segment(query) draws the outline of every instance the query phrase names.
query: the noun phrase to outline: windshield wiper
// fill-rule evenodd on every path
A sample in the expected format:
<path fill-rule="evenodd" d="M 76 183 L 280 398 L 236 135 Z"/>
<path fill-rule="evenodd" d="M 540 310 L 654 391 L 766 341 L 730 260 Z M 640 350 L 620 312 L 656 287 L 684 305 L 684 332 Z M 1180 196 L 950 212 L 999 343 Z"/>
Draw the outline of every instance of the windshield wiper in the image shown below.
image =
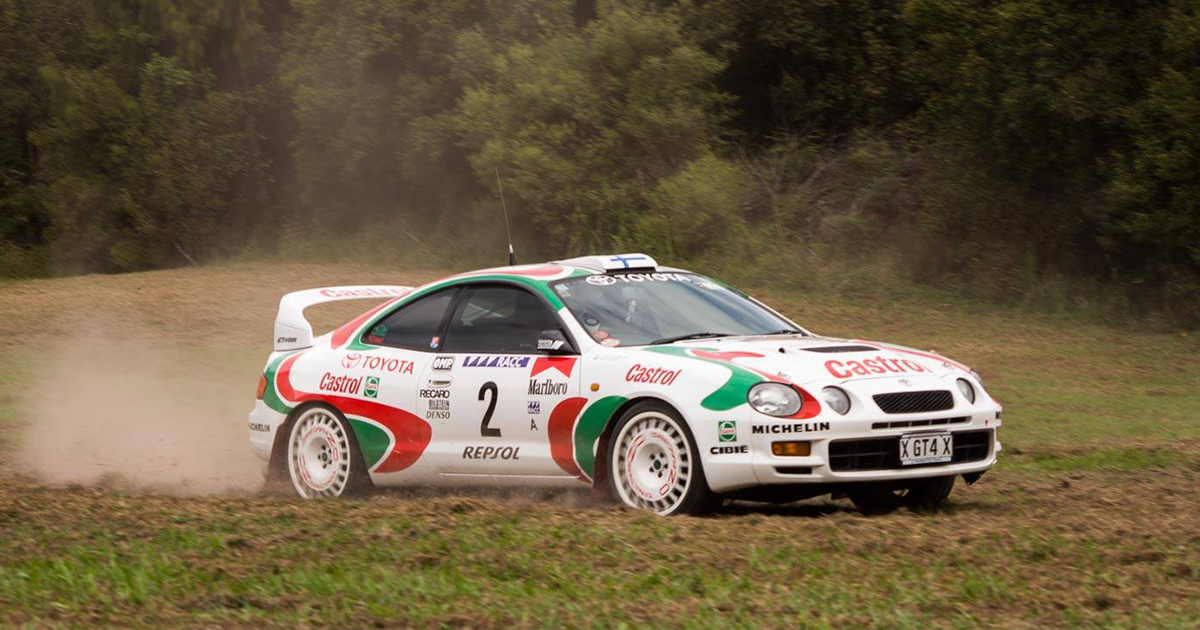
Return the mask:
<path fill-rule="evenodd" d="M 770 336 L 774 335 L 795 334 L 805 334 L 803 331 L 791 329 L 783 329 L 775 331 L 766 333 L 761 333 L 757 336 Z"/>
<path fill-rule="evenodd" d="M 733 336 L 729 333 L 700 332 L 670 337 L 662 338 L 650 342 L 649 345 L 658 345 L 671 343 L 681 341 L 696 339 L 700 339 Z"/>

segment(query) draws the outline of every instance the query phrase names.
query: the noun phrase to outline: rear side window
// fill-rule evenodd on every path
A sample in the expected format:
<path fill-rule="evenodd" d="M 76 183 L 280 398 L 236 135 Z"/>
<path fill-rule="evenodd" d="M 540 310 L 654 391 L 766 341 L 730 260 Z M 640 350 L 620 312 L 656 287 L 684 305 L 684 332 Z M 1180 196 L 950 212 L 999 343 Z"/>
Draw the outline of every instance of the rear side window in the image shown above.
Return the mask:
<path fill-rule="evenodd" d="M 476 353 L 538 354 L 537 341 L 542 331 L 552 329 L 561 330 L 559 319 L 538 297 L 523 289 L 507 286 L 485 285 L 469 288 L 459 302 L 447 330 L 443 351 L 455 353 L 471 352 Z"/>
<path fill-rule="evenodd" d="M 362 342 L 370 344 L 425 351 L 436 350 L 440 344 L 438 337 L 440 326 L 447 310 L 458 290 L 456 287 L 439 291 L 423 297 L 396 310 L 362 335 Z"/>

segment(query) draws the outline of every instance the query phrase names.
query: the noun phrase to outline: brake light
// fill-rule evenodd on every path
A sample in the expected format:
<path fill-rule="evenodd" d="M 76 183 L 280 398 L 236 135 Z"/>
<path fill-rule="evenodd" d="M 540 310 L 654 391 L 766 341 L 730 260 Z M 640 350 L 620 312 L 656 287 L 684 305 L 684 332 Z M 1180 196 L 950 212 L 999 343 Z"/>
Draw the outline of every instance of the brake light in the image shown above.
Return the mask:
<path fill-rule="evenodd" d="M 262 375 L 258 384 L 256 396 L 256 399 L 261 400 L 263 399 L 267 386 L 267 380 L 265 375 Z"/>

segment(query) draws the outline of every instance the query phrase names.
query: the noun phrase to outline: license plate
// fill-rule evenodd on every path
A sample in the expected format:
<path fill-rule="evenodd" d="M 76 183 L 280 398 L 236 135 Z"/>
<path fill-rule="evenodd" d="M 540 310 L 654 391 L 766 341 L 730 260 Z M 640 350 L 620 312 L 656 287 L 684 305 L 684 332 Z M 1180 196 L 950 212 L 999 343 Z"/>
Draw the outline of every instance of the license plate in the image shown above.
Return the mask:
<path fill-rule="evenodd" d="M 953 460 L 953 437 L 951 433 L 918 434 L 902 435 L 899 441 L 900 461 L 903 466 L 949 462 Z"/>

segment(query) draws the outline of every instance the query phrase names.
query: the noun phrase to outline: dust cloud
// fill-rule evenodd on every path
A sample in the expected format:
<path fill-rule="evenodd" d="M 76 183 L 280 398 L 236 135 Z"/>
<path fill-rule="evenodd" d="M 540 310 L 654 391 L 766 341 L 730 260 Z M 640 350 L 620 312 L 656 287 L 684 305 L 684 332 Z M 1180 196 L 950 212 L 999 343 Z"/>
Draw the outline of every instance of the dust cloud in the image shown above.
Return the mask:
<path fill-rule="evenodd" d="M 68 338 L 52 340 L 35 355 L 34 379 L 24 394 L 23 406 L 28 412 L 17 446 L 17 468 L 52 484 L 93 484 L 142 491 L 189 495 L 255 491 L 262 487 L 262 464 L 249 447 L 246 416 L 253 403 L 253 390 L 264 353 L 255 358 L 237 356 L 234 351 L 188 346 L 144 323 L 115 320 L 74 330 Z"/>

